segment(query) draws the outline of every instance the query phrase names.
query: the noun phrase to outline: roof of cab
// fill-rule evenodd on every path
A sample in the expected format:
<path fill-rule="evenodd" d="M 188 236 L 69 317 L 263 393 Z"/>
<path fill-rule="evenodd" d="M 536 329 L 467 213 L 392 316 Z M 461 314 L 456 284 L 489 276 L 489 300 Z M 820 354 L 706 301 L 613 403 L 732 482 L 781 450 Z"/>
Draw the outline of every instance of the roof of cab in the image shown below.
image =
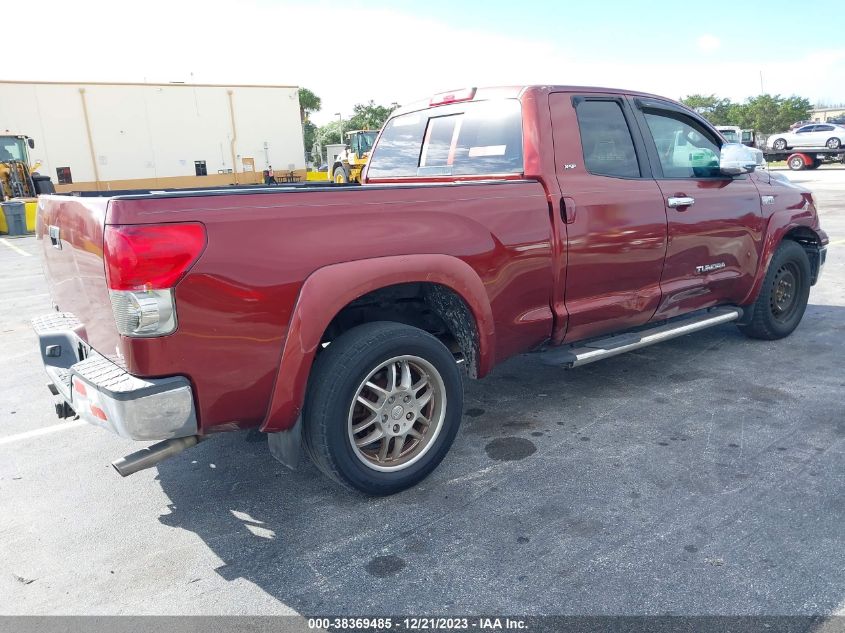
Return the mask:
<path fill-rule="evenodd" d="M 563 85 L 551 84 L 538 84 L 534 85 L 478 87 L 472 99 L 466 101 L 477 101 L 501 98 L 519 98 L 529 92 L 545 93 L 558 92 L 575 92 L 631 95 L 635 96 L 668 100 L 674 102 L 675 100 L 649 93 L 632 90 L 594 86 Z M 395 111 L 392 116 L 425 109 L 440 107 L 439 105 L 431 106 L 430 102 L 431 96 L 404 105 Z"/>

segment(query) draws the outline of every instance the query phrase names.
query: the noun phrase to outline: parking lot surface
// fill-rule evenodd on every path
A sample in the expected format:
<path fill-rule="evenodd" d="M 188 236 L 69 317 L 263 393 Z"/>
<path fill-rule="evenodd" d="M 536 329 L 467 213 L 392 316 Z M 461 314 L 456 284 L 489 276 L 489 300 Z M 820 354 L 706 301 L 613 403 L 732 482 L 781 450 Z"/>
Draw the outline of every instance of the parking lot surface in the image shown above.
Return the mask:
<path fill-rule="evenodd" d="M 468 382 L 464 426 L 441 467 L 419 487 L 389 498 L 370 499 L 338 489 L 306 461 L 295 473 L 275 462 L 258 432 L 223 434 L 154 468 L 121 480 L 108 463 L 140 446 L 84 424 L 56 419 L 29 319 L 51 308 L 34 238 L 2 239 L 0 253 L 0 614 L 477 614 L 845 614 L 845 371 L 845 168 L 787 174 L 815 191 L 823 225 L 831 239 L 828 262 L 800 327 L 790 338 L 775 342 L 751 341 L 730 324 L 571 371 L 548 367 L 531 354 L 510 360 L 482 382 Z"/>

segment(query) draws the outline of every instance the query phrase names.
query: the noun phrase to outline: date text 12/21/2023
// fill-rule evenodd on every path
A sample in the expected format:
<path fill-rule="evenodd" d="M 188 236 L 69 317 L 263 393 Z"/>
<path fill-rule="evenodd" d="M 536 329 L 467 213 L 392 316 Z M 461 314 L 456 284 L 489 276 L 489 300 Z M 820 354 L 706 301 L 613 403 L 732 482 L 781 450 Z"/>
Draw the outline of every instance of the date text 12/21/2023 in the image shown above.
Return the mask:
<path fill-rule="evenodd" d="M 527 630 L 527 624 L 523 618 L 497 617 L 406 617 L 402 618 L 380 617 L 369 618 L 365 617 L 348 618 L 344 617 L 332 617 L 330 618 L 308 618 L 308 628 L 331 631 L 352 630 L 372 630 L 376 631 L 391 630 L 427 631 L 432 630 Z"/>

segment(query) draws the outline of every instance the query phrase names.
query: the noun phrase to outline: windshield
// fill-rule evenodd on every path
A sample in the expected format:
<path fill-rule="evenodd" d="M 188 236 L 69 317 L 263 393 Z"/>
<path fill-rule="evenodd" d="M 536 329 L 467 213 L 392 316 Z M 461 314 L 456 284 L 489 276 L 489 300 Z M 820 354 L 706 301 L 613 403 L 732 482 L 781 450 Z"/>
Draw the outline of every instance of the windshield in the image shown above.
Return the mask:
<path fill-rule="evenodd" d="M 460 103 L 400 115 L 388 121 L 370 160 L 368 178 L 392 178 L 470 175 L 519 174 L 523 172 L 522 124 L 520 103 L 514 99 Z"/>
<path fill-rule="evenodd" d="M 0 136 L 0 162 L 5 162 L 13 160 L 24 161 L 26 157 L 26 154 L 24 145 L 25 141 L 21 138 L 10 136 Z"/>
<path fill-rule="evenodd" d="M 732 143 L 736 143 L 740 142 L 737 133 L 733 130 L 721 130 L 722 135 L 728 142 Z"/>

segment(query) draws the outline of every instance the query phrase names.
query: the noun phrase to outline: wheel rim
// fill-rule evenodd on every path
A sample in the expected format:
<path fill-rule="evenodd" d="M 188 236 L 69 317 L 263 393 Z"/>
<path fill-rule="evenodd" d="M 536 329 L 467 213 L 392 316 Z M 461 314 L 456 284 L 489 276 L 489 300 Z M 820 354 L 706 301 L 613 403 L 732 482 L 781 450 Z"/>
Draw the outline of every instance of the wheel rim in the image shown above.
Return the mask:
<path fill-rule="evenodd" d="M 777 140 L 774 144 L 774 148 L 780 150 L 785 149 L 786 145 L 785 141 L 781 140 Z"/>
<path fill-rule="evenodd" d="M 773 317 L 780 322 L 788 321 L 793 316 L 798 304 L 799 284 L 800 274 L 797 266 L 792 261 L 782 265 L 775 273 L 770 300 L 770 306 Z"/>
<path fill-rule="evenodd" d="M 804 165 L 803 159 L 797 158 L 795 158 L 790 161 L 790 168 L 794 170 L 800 170 Z"/>
<path fill-rule="evenodd" d="M 827 144 L 828 148 L 832 149 L 836 149 L 840 146 L 841 142 L 839 140 L 835 139 L 830 139 Z"/>
<path fill-rule="evenodd" d="M 366 467 L 385 472 L 401 470 L 409 467 L 423 457 L 433 445 L 443 426 L 446 410 L 446 392 L 443 378 L 433 365 L 424 359 L 414 356 L 398 356 L 385 361 L 372 370 L 360 384 L 350 406 L 348 418 L 348 435 L 354 454 Z"/>

